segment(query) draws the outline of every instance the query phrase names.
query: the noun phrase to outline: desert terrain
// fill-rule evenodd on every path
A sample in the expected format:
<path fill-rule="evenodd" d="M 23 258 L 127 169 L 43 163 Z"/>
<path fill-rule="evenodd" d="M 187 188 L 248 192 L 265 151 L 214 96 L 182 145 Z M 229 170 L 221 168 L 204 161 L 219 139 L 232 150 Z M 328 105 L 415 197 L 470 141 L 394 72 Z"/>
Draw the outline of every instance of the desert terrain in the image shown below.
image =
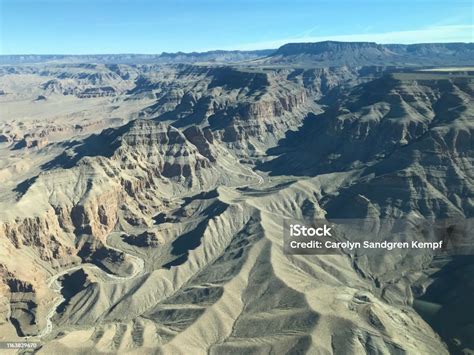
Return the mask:
<path fill-rule="evenodd" d="M 182 53 L 153 56 L 2 56 L 0 68 L 0 342 L 38 342 L 36 350 L 22 350 L 18 353 L 59 354 L 119 353 L 133 354 L 467 354 L 474 351 L 474 306 L 474 255 L 437 254 L 427 250 L 417 253 L 310 255 L 288 255 L 283 251 L 282 228 L 284 219 L 367 219 L 372 221 L 469 219 L 474 217 L 474 44 L 381 45 L 367 42 L 328 42 L 287 44 L 273 51 Z M 416 230 L 408 237 L 418 238 Z"/>

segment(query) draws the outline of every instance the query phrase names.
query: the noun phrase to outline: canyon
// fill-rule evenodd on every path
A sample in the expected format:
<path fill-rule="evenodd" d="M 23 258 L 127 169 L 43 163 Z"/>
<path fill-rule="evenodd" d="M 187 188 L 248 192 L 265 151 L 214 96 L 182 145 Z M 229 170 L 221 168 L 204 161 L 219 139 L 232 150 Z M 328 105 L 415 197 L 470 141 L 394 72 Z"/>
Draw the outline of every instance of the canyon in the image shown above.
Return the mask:
<path fill-rule="evenodd" d="M 163 54 L 159 56 L 3 56 L 0 64 L 0 341 L 39 341 L 38 354 L 126 353 L 203 354 L 294 353 L 444 354 L 473 352 L 473 255 L 439 254 L 429 249 L 408 253 L 313 255 L 286 255 L 282 248 L 283 219 L 364 219 L 376 224 L 398 221 L 467 219 L 474 218 L 474 77 L 473 44 L 382 45 L 366 42 L 331 42 L 287 44 L 277 50 Z M 411 241 L 423 234 L 420 230 L 410 230 L 406 237 Z"/>

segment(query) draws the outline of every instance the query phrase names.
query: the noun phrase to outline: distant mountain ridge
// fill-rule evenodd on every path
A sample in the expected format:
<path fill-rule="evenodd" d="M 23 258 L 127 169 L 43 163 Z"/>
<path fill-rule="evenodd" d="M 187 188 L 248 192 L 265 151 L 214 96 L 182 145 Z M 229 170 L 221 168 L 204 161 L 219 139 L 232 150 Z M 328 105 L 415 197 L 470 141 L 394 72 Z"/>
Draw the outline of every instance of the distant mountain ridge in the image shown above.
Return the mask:
<path fill-rule="evenodd" d="M 316 66 L 346 66 L 380 65 L 384 66 L 397 65 L 409 66 L 438 65 L 464 65 L 474 64 L 474 43 L 426 43 L 405 45 L 401 44 L 378 44 L 374 42 L 348 42 L 324 41 L 322 42 L 298 43 L 289 43 L 282 46 L 267 58 L 263 59 L 261 63 L 272 64 L 298 64 Z"/>
<path fill-rule="evenodd" d="M 381 52 L 386 52 L 387 50 L 384 46 L 373 42 L 348 42 L 326 41 L 321 42 L 292 43 L 285 44 L 272 54 L 275 56 L 280 55 L 311 54 L 317 55 L 326 53 L 329 54 L 342 51 L 350 50 L 352 51 L 369 50 Z"/>
<path fill-rule="evenodd" d="M 262 49 L 264 50 L 244 51 L 234 50 L 230 51 L 222 50 L 218 50 L 203 52 L 192 52 L 188 53 L 182 52 L 170 53 L 164 52 L 158 57 L 164 61 L 165 59 L 190 62 L 199 61 L 228 61 L 245 60 L 252 59 L 258 57 L 262 57 L 270 55 L 276 50 L 272 49 Z"/>
<path fill-rule="evenodd" d="M 201 52 L 194 52 L 186 53 L 182 52 L 170 53 L 164 52 L 160 54 L 119 54 L 63 55 L 37 55 L 33 54 L 29 55 L 0 55 L 0 64 L 29 64 L 50 62 L 73 63 L 117 64 L 139 64 L 175 62 L 182 63 L 209 62 L 233 62 L 247 60 L 267 56 L 273 53 L 275 49 L 262 49 L 264 50 L 247 51 L 231 50 L 233 51 L 220 50 Z"/>
<path fill-rule="evenodd" d="M 229 51 L 223 50 L 184 53 L 184 52 L 153 54 L 117 54 L 81 55 L 0 55 L 0 65 L 29 64 L 51 62 L 76 63 L 118 64 L 185 63 L 197 63 L 202 62 L 213 63 L 237 63 L 251 60 L 253 65 L 297 65 L 316 67 L 343 66 L 365 66 L 369 65 L 388 66 L 435 66 L 458 65 L 474 65 L 474 43 L 439 43 L 401 44 L 378 44 L 374 42 L 351 42 L 324 41 L 320 42 L 296 43 L 288 43 L 276 49 L 268 49 L 248 51 L 233 50 Z"/>

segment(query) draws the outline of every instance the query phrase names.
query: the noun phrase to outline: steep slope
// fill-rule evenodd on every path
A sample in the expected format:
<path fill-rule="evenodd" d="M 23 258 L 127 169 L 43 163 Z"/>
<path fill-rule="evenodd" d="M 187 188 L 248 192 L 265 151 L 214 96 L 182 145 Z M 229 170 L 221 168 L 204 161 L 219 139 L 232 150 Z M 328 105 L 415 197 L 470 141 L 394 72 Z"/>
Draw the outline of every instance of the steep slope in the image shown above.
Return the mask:
<path fill-rule="evenodd" d="M 46 171 L 37 177 L 28 185 L 8 211 L 2 211 L 1 240 L 9 255 L 24 255 L 31 263 L 35 259 L 42 261 L 38 273 L 24 274 L 14 259 L 8 258 L 4 266 L 11 276 L 32 284 L 30 292 L 38 287 L 44 291 L 46 287 L 44 273 L 52 272 L 51 266 L 72 266 L 79 261 L 94 263 L 110 272 L 121 274 L 128 272 L 132 265 L 126 256 L 108 248 L 105 239 L 117 224 L 132 227 L 138 224 L 152 224 L 152 218 L 158 208 L 164 208 L 163 201 L 174 194 L 196 192 L 222 184 L 232 185 L 234 181 L 242 181 L 256 179 L 243 170 L 240 176 L 238 170 L 232 169 L 232 175 L 224 168 L 235 164 L 229 156 L 218 159 L 216 150 L 210 149 L 202 131 L 196 130 L 192 138 L 196 144 L 191 143 L 184 134 L 174 128 L 151 121 L 135 121 L 119 129 L 110 129 L 97 136 L 93 136 L 71 148 L 43 167 Z M 18 329 L 23 329 L 24 324 L 19 324 Z"/>
<path fill-rule="evenodd" d="M 415 149 L 420 155 L 436 154 L 438 148 L 451 155 L 450 164 L 458 165 L 460 170 L 453 167 L 454 171 L 463 171 L 468 174 L 471 156 L 472 108 L 470 104 L 473 92 L 472 78 L 464 77 L 452 78 L 442 75 L 429 78 L 422 73 L 389 75 L 354 88 L 351 93 L 335 102 L 322 114 L 308 116 L 300 130 L 296 132 L 290 132 L 277 148 L 270 150 L 271 154 L 279 155 L 276 159 L 261 167 L 274 173 L 290 175 L 296 172 L 302 175 L 311 175 L 335 171 L 346 171 L 352 169 L 373 166 L 370 171 L 376 171 L 378 166 L 388 169 L 400 168 L 400 164 L 414 164 L 425 159 L 420 165 L 427 170 L 428 158 L 407 158 Z M 317 140 L 310 138 L 318 136 Z M 406 161 L 402 161 L 406 155 Z"/>
<path fill-rule="evenodd" d="M 9 204 L 0 214 L 1 340 L 28 339 L 42 342 L 39 354 L 99 352 L 132 353 L 382 353 L 441 354 L 471 348 L 468 324 L 454 305 L 457 299 L 468 308 L 473 290 L 468 282 L 455 282 L 450 293 L 444 293 L 450 268 L 458 266 L 456 281 L 473 265 L 468 260 L 458 264 L 456 257 L 440 259 L 429 251 L 416 254 L 390 253 L 373 257 L 362 254 L 315 255 L 285 255 L 282 246 L 283 219 L 368 218 L 378 221 L 416 218 L 472 217 L 474 197 L 472 167 L 473 80 L 468 74 L 408 71 L 395 73 L 381 67 L 295 68 L 267 68 L 177 65 L 144 67 L 87 67 L 90 77 L 65 68 L 50 70 L 64 73 L 65 80 L 99 80 L 93 85 L 102 86 L 101 80 L 122 80 L 128 89 L 120 92 L 121 106 L 149 98 L 149 105 L 135 113 L 140 118 L 96 134 L 38 147 L 36 154 L 51 153 L 38 164 L 40 172 L 20 179 L 2 201 Z M 382 48 L 367 43 L 367 54 L 375 50 L 391 55 Z M 440 328 L 444 321 L 452 325 L 448 333 Z M 93 76 L 93 71 L 116 73 Z M 10 146 L 4 151 L 19 152 Z M 433 315 L 433 307 L 443 310 Z"/>
<path fill-rule="evenodd" d="M 430 76 L 412 73 L 388 76 L 354 88 L 350 94 L 334 103 L 333 107 L 321 115 L 308 117 L 299 132 L 290 132 L 271 153 L 278 157 L 261 165 L 261 169 L 275 175 L 321 176 L 337 172 L 345 177 L 341 186 L 328 186 L 321 190 L 320 205 L 326 212 L 326 217 L 333 218 L 410 219 L 422 216 L 433 219 L 472 218 L 474 214 L 473 135 L 474 126 L 473 95 L 473 81 L 470 77 Z M 473 259 L 468 255 L 411 260 L 407 259 L 395 261 L 385 255 L 381 260 L 372 256 L 367 259 L 363 256 L 355 259 L 355 264 L 362 273 L 376 279 L 386 298 L 397 299 L 393 290 L 408 289 L 419 290 L 413 295 L 409 291 L 405 296 L 435 328 L 440 329 L 444 339 L 454 353 L 464 351 L 472 346 L 468 335 L 470 327 L 456 307 L 450 308 L 459 315 L 454 317 L 446 310 L 461 299 L 464 308 L 473 307 L 464 295 L 472 295 L 472 285 L 468 282 L 453 283 L 448 297 L 440 296 L 450 275 L 463 273 L 472 268 Z M 397 280 L 388 281 L 390 265 L 397 268 L 396 275 L 406 275 Z M 442 327 L 447 321 L 450 325 L 448 331 Z M 404 274 L 405 264 L 411 272 Z M 452 265 L 461 265 L 455 272 Z M 444 311 L 432 311 L 438 307 Z M 421 302 L 412 298 L 421 297 Z"/>

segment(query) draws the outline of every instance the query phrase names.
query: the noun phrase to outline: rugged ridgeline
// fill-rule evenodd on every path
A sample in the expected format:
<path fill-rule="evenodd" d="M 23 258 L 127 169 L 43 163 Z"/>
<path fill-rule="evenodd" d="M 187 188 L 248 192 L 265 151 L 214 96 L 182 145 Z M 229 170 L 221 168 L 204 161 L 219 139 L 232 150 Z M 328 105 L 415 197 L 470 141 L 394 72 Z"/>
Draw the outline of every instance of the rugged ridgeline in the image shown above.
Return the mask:
<path fill-rule="evenodd" d="M 253 59 L 266 56 L 274 52 L 274 50 L 265 50 L 243 51 L 235 50 L 231 51 L 219 50 L 204 52 L 197 52 L 183 53 L 185 52 L 154 54 L 116 54 L 94 55 L 4 55 L 0 56 L 0 64 L 16 65 L 21 64 L 46 63 L 91 63 L 114 64 L 132 64 L 130 65 L 153 63 L 173 63 L 218 62 L 236 62 Z"/>
<path fill-rule="evenodd" d="M 359 352 L 443 354 L 452 351 L 474 348 L 469 330 L 473 290 L 471 282 L 463 276 L 472 270 L 472 259 L 434 260 L 430 252 L 412 256 L 388 255 L 381 260 L 358 256 L 284 256 L 281 247 L 282 218 L 324 217 L 391 218 L 473 216 L 473 80 L 469 72 L 399 71 L 381 66 L 346 65 L 327 68 L 236 66 L 187 65 L 62 65 L 2 67 L 1 88 L 7 93 L 2 101 L 17 97 L 12 81 L 29 83 L 21 99 L 40 110 L 66 97 L 72 105 L 108 105 L 117 116 L 117 106 L 133 108 L 117 127 L 79 132 L 66 124 L 61 135 L 45 130 L 45 144 L 18 146 L 26 126 L 2 127 L 5 140 L 0 146 L 9 156 L 38 157 L 38 165 L 24 170 L 1 167 L 6 184 L 0 218 L 1 332 L 4 341 L 29 336 L 44 343 L 39 353 L 91 351 L 152 353 L 157 351 L 202 353 L 303 352 L 354 353 Z M 365 44 L 346 46 L 358 57 L 389 55 L 395 50 Z M 101 92 L 103 87 L 113 87 L 115 96 L 79 96 L 75 92 Z M 414 310 L 415 300 L 423 297 L 428 310 Z M 40 94 L 47 100 L 34 101 Z"/>
<path fill-rule="evenodd" d="M 250 62 L 254 65 L 259 64 L 270 65 L 268 64 L 321 67 L 346 65 L 357 66 L 377 65 L 384 66 L 396 65 L 394 66 L 469 65 L 473 64 L 474 48 L 474 43 L 426 43 L 406 45 L 400 44 L 378 44 L 374 42 L 350 42 L 325 41 L 312 43 L 288 43 L 277 49 L 271 49 L 248 51 L 235 50 L 231 51 L 219 50 L 204 52 L 177 53 L 145 54 L 67 55 L 0 55 L 0 64 L 7 65 L 13 65 L 43 63 L 89 63 L 110 65 L 125 64 L 135 65 L 140 64 L 211 63 L 229 63 Z"/>
<path fill-rule="evenodd" d="M 299 66 L 317 66 L 321 67 L 346 65 L 353 66 L 369 65 L 394 66 L 435 66 L 458 65 L 473 65 L 474 43 L 433 43 L 406 45 L 396 44 L 383 45 L 372 42 L 345 42 L 327 41 L 314 43 L 290 43 L 283 46 L 267 57 L 259 60 L 262 64 L 273 64 L 277 65 L 288 64 Z"/>
<path fill-rule="evenodd" d="M 288 68 L 267 72 L 258 68 L 252 68 L 179 65 L 144 65 L 137 67 L 122 65 L 98 65 L 92 64 L 70 65 L 61 64 L 43 67 L 29 66 L 0 68 L 0 72 L 5 79 L 3 86 L 5 101 L 26 100 L 38 105 L 55 109 L 62 99 L 71 100 L 79 106 L 87 106 L 88 102 L 74 99 L 110 98 L 111 115 L 116 114 L 119 108 L 140 105 L 145 102 L 150 104 L 137 112 L 133 112 L 132 118 L 138 117 L 153 118 L 170 123 L 179 128 L 192 125 L 208 126 L 214 131 L 218 131 L 222 140 L 236 143 L 253 138 L 252 144 L 261 145 L 260 139 L 267 139 L 262 146 L 263 150 L 272 145 L 289 129 L 295 129 L 301 122 L 301 114 L 290 115 L 286 114 L 311 106 L 313 111 L 318 111 L 314 101 L 329 94 L 335 95 L 343 89 L 380 76 L 385 69 L 377 67 L 351 68 L 347 67 L 310 69 L 304 70 Z M 63 140 L 68 137 L 97 130 L 105 125 L 95 118 L 82 119 L 74 116 L 74 124 L 62 124 L 56 120 L 35 121 L 34 128 L 16 126 L 6 121 L 2 130 L 1 140 L 13 144 L 15 149 L 41 147 L 52 141 Z M 22 96 L 11 86 L 11 79 L 30 80 L 35 77 L 34 90 L 29 87 Z M 113 116 L 109 119 L 114 126 L 125 119 Z M 272 144 L 267 140 L 273 137 Z"/>

